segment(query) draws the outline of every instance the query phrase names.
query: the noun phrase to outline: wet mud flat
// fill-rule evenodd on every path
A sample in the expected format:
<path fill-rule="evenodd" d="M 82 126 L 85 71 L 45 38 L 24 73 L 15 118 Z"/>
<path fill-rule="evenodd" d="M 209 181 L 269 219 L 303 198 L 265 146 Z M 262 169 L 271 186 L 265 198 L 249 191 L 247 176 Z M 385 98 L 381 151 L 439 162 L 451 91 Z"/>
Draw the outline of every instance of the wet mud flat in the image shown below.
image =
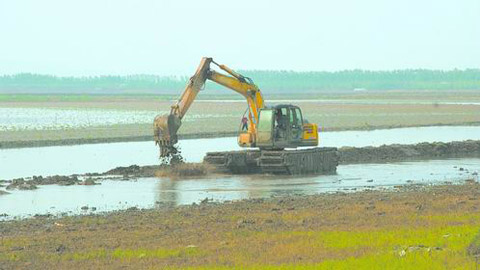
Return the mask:
<path fill-rule="evenodd" d="M 353 193 L 340 193 L 305 196 L 287 196 L 265 199 L 252 199 L 233 202 L 216 203 L 205 200 L 201 203 L 178 207 L 166 206 L 148 210 L 133 209 L 100 215 L 74 216 L 58 218 L 36 218 L 2 222 L 0 228 L 2 238 L 0 248 L 0 260 L 2 269 L 119 269 L 128 262 L 129 267 L 137 269 L 157 268 L 162 269 L 179 269 L 189 267 L 203 267 L 210 270 L 212 266 L 235 267 L 245 269 L 260 269 L 277 265 L 286 265 L 289 270 L 295 265 L 302 265 L 305 269 L 344 268 L 353 267 L 367 269 L 372 267 L 371 262 L 389 265 L 395 268 L 417 268 L 420 261 L 431 267 L 470 269 L 475 268 L 475 255 L 479 253 L 480 199 L 480 184 L 468 181 L 460 185 L 426 186 L 409 186 L 390 191 L 368 191 Z"/>

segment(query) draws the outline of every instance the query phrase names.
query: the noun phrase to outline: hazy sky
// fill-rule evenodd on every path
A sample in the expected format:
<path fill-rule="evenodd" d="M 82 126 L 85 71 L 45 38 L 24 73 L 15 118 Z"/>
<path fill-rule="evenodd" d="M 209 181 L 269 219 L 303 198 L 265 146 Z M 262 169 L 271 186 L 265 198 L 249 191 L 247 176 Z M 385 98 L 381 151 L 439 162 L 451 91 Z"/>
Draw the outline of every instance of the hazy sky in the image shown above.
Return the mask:
<path fill-rule="evenodd" d="M 182 74 L 187 75 L 192 74 L 202 56 L 209 56 L 236 69 L 265 69 L 302 70 L 381 69 L 424 68 L 443 69 L 480 67 L 480 0 L 330 0 L 326 1 L 304 0 L 275 1 L 247 0 L 234 1 L 140 0 L 0 0 L 0 74 L 23 72 L 63 75 L 135 74 L 142 73 L 166 75 Z"/>

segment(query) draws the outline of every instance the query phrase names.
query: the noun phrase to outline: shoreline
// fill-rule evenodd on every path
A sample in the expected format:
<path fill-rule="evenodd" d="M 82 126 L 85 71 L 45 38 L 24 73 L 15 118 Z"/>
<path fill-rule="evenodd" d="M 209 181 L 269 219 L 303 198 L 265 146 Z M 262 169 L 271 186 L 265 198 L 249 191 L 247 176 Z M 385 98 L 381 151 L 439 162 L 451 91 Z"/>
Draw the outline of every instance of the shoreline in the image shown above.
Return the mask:
<path fill-rule="evenodd" d="M 132 209 L 100 214 L 60 217 L 39 217 L 1 222 L 2 245 L 0 245 L 0 260 L 5 268 L 64 269 L 89 268 L 118 269 L 128 260 L 130 266 L 137 269 L 155 268 L 175 269 L 200 266 L 207 270 L 212 265 L 250 269 L 255 269 L 277 265 L 299 263 L 312 269 L 345 268 L 346 263 L 355 263 L 358 267 L 368 269 L 372 262 L 381 262 L 401 268 L 418 266 L 419 257 L 429 266 L 440 262 L 445 268 L 473 266 L 480 246 L 478 227 L 480 223 L 480 211 L 478 207 L 480 187 L 478 183 L 467 181 L 463 184 L 431 186 L 404 186 L 393 191 L 366 191 L 354 193 L 338 193 L 303 196 L 285 196 L 262 199 L 252 199 L 221 203 L 213 203 L 207 200 L 199 204 L 180 206 L 159 205 L 156 209 Z"/>

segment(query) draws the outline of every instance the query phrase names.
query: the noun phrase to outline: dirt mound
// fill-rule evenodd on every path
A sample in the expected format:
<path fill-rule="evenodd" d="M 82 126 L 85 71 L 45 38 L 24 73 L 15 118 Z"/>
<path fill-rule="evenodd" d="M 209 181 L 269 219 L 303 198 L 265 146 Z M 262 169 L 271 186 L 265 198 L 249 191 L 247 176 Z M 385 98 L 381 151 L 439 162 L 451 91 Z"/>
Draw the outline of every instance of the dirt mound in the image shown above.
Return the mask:
<path fill-rule="evenodd" d="M 10 184 L 5 188 L 8 190 L 16 189 L 23 190 L 32 190 L 37 188 L 37 185 L 49 185 L 54 184 L 66 186 L 69 185 L 74 185 L 79 183 L 78 177 L 76 175 L 66 176 L 54 175 L 56 176 L 50 176 L 46 177 L 40 176 L 33 176 L 31 180 L 27 180 L 23 178 L 14 179 L 10 181 Z"/>
<path fill-rule="evenodd" d="M 125 177 L 153 177 L 160 166 L 146 166 L 130 165 L 132 166 L 124 167 L 117 167 L 102 174 L 103 175 L 121 175 Z"/>
<path fill-rule="evenodd" d="M 80 182 L 80 181 L 76 175 L 66 176 L 55 175 L 53 176 L 44 177 L 40 176 L 33 176 L 31 181 L 29 181 L 30 183 L 38 185 L 46 185 L 55 184 L 68 186 L 69 185 L 74 185 Z"/>
<path fill-rule="evenodd" d="M 480 141 L 468 140 L 466 141 L 442 143 L 444 142 L 425 143 L 421 143 L 413 145 L 404 145 L 398 144 L 388 145 L 384 145 L 377 147 L 363 147 L 359 148 L 355 147 L 343 147 L 338 150 L 341 164 L 356 163 L 381 162 L 387 162 L 414 159 L 431 158 L 463 157 L 468 156 L 476 156 L 480 155 Z"/>
<path fill-rule="evenodd" d="M 157 166 L 143 166 L 133 165 L 126 167 L 118 167 L 108 171 L 100 175 L 122 175 L 126 179 L 134 177 L 180 177 L 203 176 L 207 175 L 211 171 L 211 167 L 207 164 L 199 163 L 189 163 L 177 162 L 179 163 L 168 164 L 164 164 Z"/>
<path fill-rule="evenodd" d="M 6 190 L 11 190 L 15 189 L 24 190 L 32 190 L 37 189 L 37 186 L 29 181 L 25 181 L 24 178 L 20 178 L 16 179 L 13 179 L 10 184 L 6 187 Z"/>
<path fill-rule="evenodd" d="M 202 163 L 182 163 L 168 166 L 162 166 L 155 172 L 155 176 L 160 177 L 187 177 L 200 176 L 204 176 L 208 174 L 212 171 L 212 167 L 210 165 Z"/>

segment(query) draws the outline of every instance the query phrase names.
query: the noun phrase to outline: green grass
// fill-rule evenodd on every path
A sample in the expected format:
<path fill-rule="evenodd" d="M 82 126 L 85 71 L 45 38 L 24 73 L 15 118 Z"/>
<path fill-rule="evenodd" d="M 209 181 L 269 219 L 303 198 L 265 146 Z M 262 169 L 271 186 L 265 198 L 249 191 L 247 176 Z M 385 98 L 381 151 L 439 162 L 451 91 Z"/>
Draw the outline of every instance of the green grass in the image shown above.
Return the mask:
<path fill-rule="evenodd" d="M 480 254 L 480 211 L 478 207 L 480 200 L 480 184 L 472 181 L 461 185 L 428 186 L 417 189 L 400 189 L 396 192 L 376 191 L 308 196 L 298 196 L 233 202 L 222 204 L 206 204 L 136 211 L 123 211 L 102 215 L 54 218 L 36 218 L 0 223 L 2 234 L 0 238 L 0 267 L 7 269 L 28 268 L 45 269 L 121 269 L 126 264 L 133 269 L 217 269 L 475 269 L 475 254 Z"/>
<path fill-rule="evenodd" d="M 331 231 L 319 232 L 313 231 L 281 232 L 276 234 L 256 233 L 243 240 L 248 242 L 261 241 L 271 242 L 271 246 L 267 252 L 268 256 L 285 256 L 300 251 L 304 255 L 319 253 L 335 254 L 336 259 L 326 259 L 319 263 L 309 264 L 297 264 L 275 265 L 262 264 L 248 265 L 248 258 L 251 254 L 240 253 L 235 254 L 240 264 L 234 267 L 219 267 L 209 266 L 188 268 L 184 269 L 333 269 L 472 269 L 475 265 L 475 259 L 467 255 L 466 249 L 474 239 L 478 231 L 478 226 L 472 225 L 464 225 L 460 226 L 438 226 L 427 228 L 400 228 L 393 230 L 361 231 Z M 242 261 L 245 265 L 239 266 Z M 349 254 L 359 254 L 354 256 Z"/>
<path fill-rule="evenodd" d="M 188 248 L 184 249 L 116 249 L 112 251 L 102 250 L 98 250 L 82 252 L 68 253 L 61 256 L 61 259 L 66 260 L 82 260 L 109 259 L 115 259 L 126 260 L 135 259 L 150 258 L 163 259 L 165 258 L 176 257 L 195 256 L 201 253 L 197 248 Z"/>

